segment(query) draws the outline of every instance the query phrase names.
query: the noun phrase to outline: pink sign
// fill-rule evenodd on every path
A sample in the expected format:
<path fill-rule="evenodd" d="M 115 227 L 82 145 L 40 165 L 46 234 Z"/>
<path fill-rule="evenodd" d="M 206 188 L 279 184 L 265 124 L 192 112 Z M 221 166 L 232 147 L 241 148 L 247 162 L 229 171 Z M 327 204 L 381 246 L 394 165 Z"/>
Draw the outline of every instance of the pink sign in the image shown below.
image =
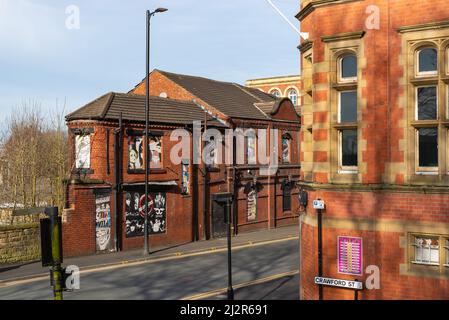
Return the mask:
<path fill-rule="evenodd" d="M 362 238 L 353 237 L 339 236 L 338 239 L 338 273 L 344 274 L 355 275 L 362 275 L 363 257 L 363 251 Z"/>

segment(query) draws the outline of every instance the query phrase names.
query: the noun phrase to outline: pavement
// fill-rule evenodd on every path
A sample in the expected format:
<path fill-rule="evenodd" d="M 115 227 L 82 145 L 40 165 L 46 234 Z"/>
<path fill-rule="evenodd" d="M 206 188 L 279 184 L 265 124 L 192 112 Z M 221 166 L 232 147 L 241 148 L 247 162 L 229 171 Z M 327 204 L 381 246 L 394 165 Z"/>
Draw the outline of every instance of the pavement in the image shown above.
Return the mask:
<path fill-rule="evenodd" d="M 226 238 L 220 238 L 204 241 L 192 242 L 176 246 L 151 248 L 151 255 L 147 256 L 143 256 L 142 249 L 95 255 L 64 259 L 64 266 L 75 265 L 79 267 L 82 272 L 99 269 L 111 268 L 148 262 L 152 260 L 161 261 L 168 259 L 201 255 L 223 251 L 227 250 L 227 243 Z M 276 229 L 266 230 L 240 234 L 232 238 L 232 248 L 235 250 L 266 244 L 292 240 L 298 237 L 298 226 L 294 226 L 280 227 Z M 9 283 L 48 276 L 48 267 L 42 267 L 41 262 L 33 262 L 14 265 L 0 266 L 0 287 Z"/>

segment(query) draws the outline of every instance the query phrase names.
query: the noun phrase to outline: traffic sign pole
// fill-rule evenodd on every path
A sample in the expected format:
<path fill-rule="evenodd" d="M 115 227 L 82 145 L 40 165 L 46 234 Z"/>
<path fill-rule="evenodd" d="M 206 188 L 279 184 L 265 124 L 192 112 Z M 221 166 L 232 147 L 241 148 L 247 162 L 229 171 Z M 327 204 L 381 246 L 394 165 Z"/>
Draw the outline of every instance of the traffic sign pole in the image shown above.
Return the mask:
<path fill-rule="evenodd" d="M 323 276 L 323 267 L 322 246 L 322 209 L 317 209 L 318 230 L 318 276 L 321 277 Z M 319 292 L 319 300 L 323 300 L 323 287 L 324 286 L 320 285 L 318 286 Z"/>
<path fill-rule="evenodd" d="M 61 263 L 62 263 L 61 236 L 61 227 L 60 220 L 57 207 L 48 208 L 48 214 L 50 218 L 51 226 L 51 240 L 52 248 L 51 248 L 53 260 L 52 272 L 53 282 L 54 300 L 63 300 L 63 286 L 62 282 L 63 280 Z"/>

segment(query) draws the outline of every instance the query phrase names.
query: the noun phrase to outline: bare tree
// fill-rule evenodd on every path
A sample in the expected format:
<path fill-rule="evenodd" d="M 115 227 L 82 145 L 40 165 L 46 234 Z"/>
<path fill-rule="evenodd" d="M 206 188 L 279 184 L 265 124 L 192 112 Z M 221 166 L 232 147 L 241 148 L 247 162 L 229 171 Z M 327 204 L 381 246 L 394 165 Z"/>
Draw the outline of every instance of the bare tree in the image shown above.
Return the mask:
<path fill-rule="evenodd" d="M 2 181 L 2 190 L 0 194 L 0 203 L 14 207 L 33 207 L 43 205 L 55 205 L 63 209 L 65 198 L 65 182 L 68 177 L 67 148 L 67 136 L 63 114 L 64 110 L 58 111 L 58 106 L 47 120 L 43 115 L 39 102 L 29 101 L 16 110 L 7 121 L 4 132 L 0 134 L 0 163 L 2 167 Z"/>

